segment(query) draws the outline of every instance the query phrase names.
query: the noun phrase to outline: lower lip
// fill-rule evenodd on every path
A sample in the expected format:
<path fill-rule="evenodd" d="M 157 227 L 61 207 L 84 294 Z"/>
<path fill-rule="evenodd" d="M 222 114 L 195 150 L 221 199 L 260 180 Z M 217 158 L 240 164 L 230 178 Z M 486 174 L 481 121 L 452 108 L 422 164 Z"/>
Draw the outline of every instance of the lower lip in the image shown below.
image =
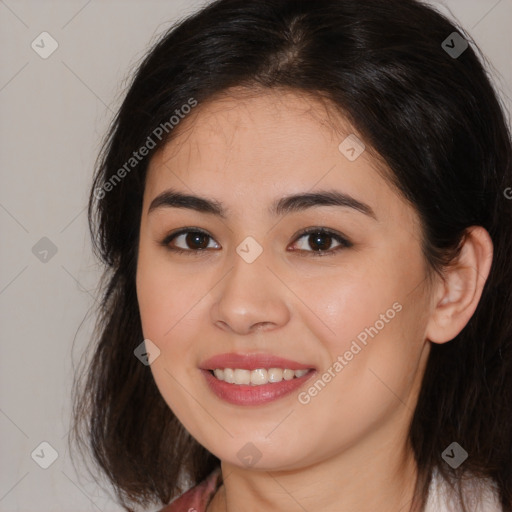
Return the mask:
<path fill-rule="evenodd" d="M 302 377 L 296 377 L 290 380 L 283 380 L 278 383 L 272 383 L 254 386 L 233 384 L 222 381 L 213 376 L 210 371 L 202 369 L 201 371 L 205 377 L 208 385 L 213 392 L 221 399 L 231 404 L 248 406 L 268 403 L 290 394 L 301 386 L 316 372 L 312 369 Z"/>

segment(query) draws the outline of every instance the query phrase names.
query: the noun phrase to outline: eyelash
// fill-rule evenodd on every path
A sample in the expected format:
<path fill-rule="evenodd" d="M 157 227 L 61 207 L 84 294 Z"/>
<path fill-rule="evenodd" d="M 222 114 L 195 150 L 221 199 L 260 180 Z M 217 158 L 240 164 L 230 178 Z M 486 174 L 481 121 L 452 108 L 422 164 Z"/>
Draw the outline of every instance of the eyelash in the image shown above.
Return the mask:
<path fill-rule="evenodd" d="M 306 256 L 320 257 L 331 256 L 335 254 L 340 250 L 352 247 L 352 243 L 339 233 L 325 228 L 317 227 L 314 227 L 305 229 L 298 233 L 295 242 L 308 235 L 313 235 L 317 234 L 329 236 L 340 244 L 336 248 L 321 251 L 293 250 L 293 252 L 297 252 L 300 256 Z M 168 234 L 160 244 L 168 250 L 180 254 L 187 253 L 187 255 L 197 256 L 208 249 L 184 249 L 170 246 L 169 244 L 176 238 L 181 235 L 191 233 L 198 233 L 206 236 L 213 240 L 209 234 L 200 228 L 190 227 Z"/>

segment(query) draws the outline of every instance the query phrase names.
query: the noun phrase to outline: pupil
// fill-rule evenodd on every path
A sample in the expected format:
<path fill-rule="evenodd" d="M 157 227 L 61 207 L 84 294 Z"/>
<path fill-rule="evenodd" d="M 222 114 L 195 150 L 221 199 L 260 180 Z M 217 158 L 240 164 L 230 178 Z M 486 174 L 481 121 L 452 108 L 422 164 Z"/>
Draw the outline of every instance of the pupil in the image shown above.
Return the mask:
<path fill-rule="evenodd" d="M 207 240 L 208 236 L 202 233 L 196 232 L 192 232 L 187 234 L 186 239 L 186 243 L 196 249 L 204 249 L 209 245 Z"/>
<path fill-rule="evenodd" d="M 311 243 L 310 241 L 310 246 L 312 249 L 323 250 L 328 250 L 330 246 L 331 240 L 332 237 L 328 235 L 320 233 L 312 235 L 311 235 L 313 242 Z M 324 243 L 321 243 L 323 239 Z"/>

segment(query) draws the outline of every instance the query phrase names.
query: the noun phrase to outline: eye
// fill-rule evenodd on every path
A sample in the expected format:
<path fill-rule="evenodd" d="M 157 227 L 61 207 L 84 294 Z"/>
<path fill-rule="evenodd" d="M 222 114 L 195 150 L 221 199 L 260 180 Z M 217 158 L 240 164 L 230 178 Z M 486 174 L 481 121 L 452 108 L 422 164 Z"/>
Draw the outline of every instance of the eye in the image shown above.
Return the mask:
<path fill-rule="evenodd" d="M 322 256 L 331 255 L 342 249 L 351 247 L 353 244 L 340 234 L 331 230 L 319 227 L 315 227 L 306 229 L 299 233 L 297 240 L 305 239 L 299 245 L 299 247 L 291 250 L 317 256 Z M 170 234 L 160 244 L 167 249 L 177 253 L 188 253 L 192 255 L 197 254 L 208 249 L 221 249 L 220 245 L 216 243 L 210 235 L 204 231 L 198 228 L 185 228 Z M 338 244 L 333 247 L 334 243 Z M 213 247 L 210 243 L 214 243 Z"/>
<path fill-rule="evenodd" d="M 312 253 L 316 256 L 321 256 L 330 255 L 342 249 L 351 247 L 353 244 L 340 234 L 331 230 L 319 227 L 312 227 L 301 232 L 297 240 L 305 239 L 299 244 L 299 248 L 295 250 Z M 333 243 L 337 243 L 337 246 L 332 247 Z"/>
<path fill-rule="evenodd" d="M 218 249 L 221 247 L 217 244 L 213 248 L 210 244 L 210 241 L 214 242 L 210 235 L 203 231 L 197 228 L 187 228 L 170 234 L 160 243 L 169 250 L 179 253 L 183 253 L 187 252 L 191 253 L 203 251 L 207 249 Z M 175 244 L 179 244 L 182 246 L 172 246 L 170 242 L 175 242 Z"/>

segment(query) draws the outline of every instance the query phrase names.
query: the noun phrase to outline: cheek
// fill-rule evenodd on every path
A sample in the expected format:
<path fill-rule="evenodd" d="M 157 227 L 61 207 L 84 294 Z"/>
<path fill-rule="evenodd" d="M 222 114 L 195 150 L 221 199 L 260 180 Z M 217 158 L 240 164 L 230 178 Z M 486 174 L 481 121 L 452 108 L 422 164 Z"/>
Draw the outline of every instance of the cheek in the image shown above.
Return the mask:
<path fill-rule="evenodd" d="M 307 298 L 304 302 L 315 315 L 311 317 L 314 325 L 317 337 L 329 345 L 329 352 L 337 354 L 343 353 L 350 348 L 352 341 L 359 339 L 363 344 L 376 330 L 380 333 L 389 330 L 389 324 L 396 322 L 399 315 L 400 303 L 403 293 L 401 289 L 399 275 L 394 278 L 389 274 L 374 273 L 367 267 L 358 271 L 352 270 L 349 274 L 341 269 L 339 273 L 318 279 L 302 280 L 301 296 Z"/>
<path fill-rule="evenodd" d="M 202 290 L 194 277 L 187 275 L 186 271 L 181 270 L 175 271 L 161 255 L 152 253 L 152 251 L 141 249 L 139 255 L 136 281 L 138 302 L 144 336 L 154 341 L 160 346 L 164 346 L 173 333 L 194 316 L 193 306 L 200 300 Z"/>
<path fill-rule="evenodd" d="M 414 389 L 420 363 L 425 348 L 424 337 L 427 320 L 422 293 L 410 294 L 410 290 L 405 285 L 392 287 L 390 282 L 382 281 L 381 289 L 374 281 L 373 286 L 358 286 L 347 287 L 347 293 L 333 301 L 332 327 L 336 334 L 324 339 L 329 356 L 323 371 L 325 376 L 332 384 L 327 384 L 321 398 L 326 411 L 329 403 L 337 403 L 345 413 L 336 419 L 346 426 L 345 419 L 351 425 L 370 424 L 391 408 L 399 406 L 402 399 L 406 404 Z M 397 276 L 395 283 L 401 284 Z"/>
<path fill-rule="evenodd" d="M 304 294 L 316 315 L 311 317 L 311 324 L 317 338 L 322 341 L 328 356 L 324 360 L 324 371 L 330 368 L 337 375 L 345 374 L 333 387 L 349 385 L 375 392 L 374 385 L 385 390 L 384 385 L 378 382 L 377 374 L 389 385 L 400 389 L 407 387 L 415 373 L 424 341 L 425 330 L 428 318 L 424 288 L 418 285 L 424 278 L 421 258 L 411 258 L 406 262 L 390 258 L 356 269 L 355 264 L 349 274 L 340 272 L 339 277 L 304 283 Z M 331 368 L 338 361 L 336 368 Z M 364 394 L 359 397 L 364 400 Z"/>
<path fill-rule="evenodd" d="M 168 263 L 163 262 L 161 257 L 152 255 L 150 251 L 140 250 L 136 279 L 137 296 L 144 337 L 155 343 L 160 350 L 160 354 L 150 366 L 155 382 L 163 398 L 176 415 L 190 423 L 189 398 L 180 384 L 190 379 L 188 373 L 195 369 L 191 344 L 187 342 L 191 334 L 198 324 L 197 311 L 193 306 L 199 301 L 201 290 L 196 286 L 191 286 L 186 276 L 178 272 L 171 272 Z"/>
<path fill-rule="evenodd" d="M 414 405 L 414 397 L 418 389 L 419 366 L 423 352 L 421 327 L 415 325 L 416 313 L 401 303 L 384 301 L 381 308 L 380 299 L 366 302 L 369 311 L 356 310 L 353 316 L 344 315 L 338 325 L 338 336 L 326 347 L 329 355 L 325 365 L 319 372 L 318 380 L 311 382 L 299 397 L 299 401 L 310 414 L 304 417 L 305 428 L 324 429 L 324 434 L 327 438 L 336 439 L 340 447 L 359 438 L 385 423 L 385 419 L 396 413 L 405 415 Z M 381 312 L 386 320 L 380 319 Z"/>
<path fill-rule="evenodd" d="M 172 325 L 173 315 L 176 310 L 177 300 L 175 291 L 176 287 L 173 283 L 169 283 L 166 278 L 164 273 L 159 271 L 158 264 L 149 265 L 145 263 L 144 258 L 140 258 L 137 273 L 137 296 L 144 336 L 157 343 L 159 346 L 165 333 Z"/>

